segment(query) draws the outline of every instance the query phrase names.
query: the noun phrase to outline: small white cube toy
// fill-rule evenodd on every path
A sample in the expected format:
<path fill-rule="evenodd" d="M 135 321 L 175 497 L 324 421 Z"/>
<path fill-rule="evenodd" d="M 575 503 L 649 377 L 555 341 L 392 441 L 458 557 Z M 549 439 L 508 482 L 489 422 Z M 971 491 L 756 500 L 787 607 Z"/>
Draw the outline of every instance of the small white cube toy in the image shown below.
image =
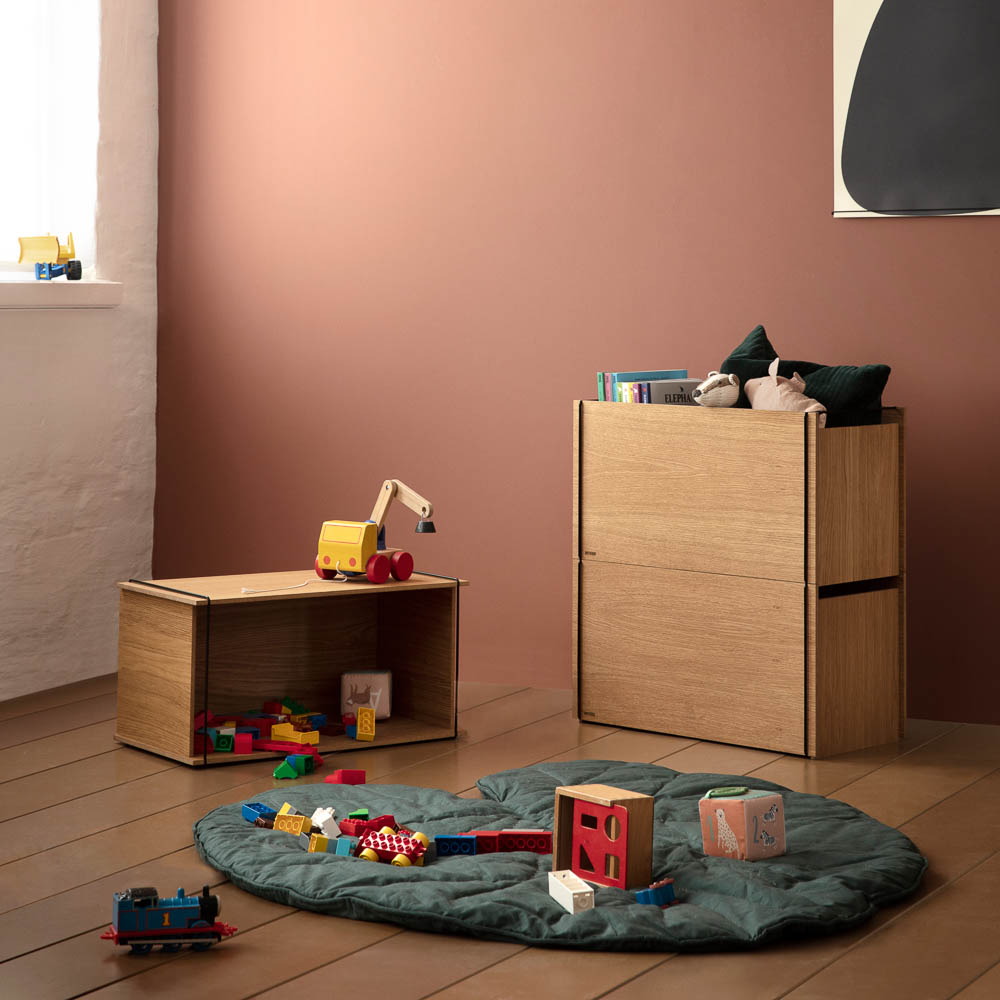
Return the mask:
<path fill-rule="evenodd" d="M 578 913 L 594 908 L 594 890 L 571 870 L 561 870 L 548 872 L 548 883 L 549 893 L 552 898 L 571 914 Z"/>

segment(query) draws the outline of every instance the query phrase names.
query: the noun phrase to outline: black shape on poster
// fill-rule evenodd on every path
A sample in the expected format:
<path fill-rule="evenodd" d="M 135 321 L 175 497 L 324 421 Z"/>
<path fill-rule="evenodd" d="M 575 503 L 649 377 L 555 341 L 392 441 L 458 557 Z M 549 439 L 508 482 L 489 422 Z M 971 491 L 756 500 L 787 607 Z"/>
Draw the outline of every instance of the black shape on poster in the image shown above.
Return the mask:
<path fill-rule="evenodd" d="M 1000 208 L 1000 47 L 1000 0 L 884 0 L 866 41 L 853 85 L 843 140 L 841 168 L 845 186 L 855 201 L 868 211 L 900 215 L 956 214 Z"/>

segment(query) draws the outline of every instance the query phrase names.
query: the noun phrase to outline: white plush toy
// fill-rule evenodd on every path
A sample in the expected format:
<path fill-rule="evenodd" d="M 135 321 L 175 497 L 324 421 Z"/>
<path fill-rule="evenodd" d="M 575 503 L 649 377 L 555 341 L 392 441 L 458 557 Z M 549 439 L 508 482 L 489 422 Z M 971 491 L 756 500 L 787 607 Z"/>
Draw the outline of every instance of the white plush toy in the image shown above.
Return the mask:
<path fill-rule="evenodd" d="M 692 397 L 697 404 L 708 407 L 731 407 L 737 402 L 739 395 L 739 378 L 734 374 L 723 374 L 713 371 L 692 391 Z"/>

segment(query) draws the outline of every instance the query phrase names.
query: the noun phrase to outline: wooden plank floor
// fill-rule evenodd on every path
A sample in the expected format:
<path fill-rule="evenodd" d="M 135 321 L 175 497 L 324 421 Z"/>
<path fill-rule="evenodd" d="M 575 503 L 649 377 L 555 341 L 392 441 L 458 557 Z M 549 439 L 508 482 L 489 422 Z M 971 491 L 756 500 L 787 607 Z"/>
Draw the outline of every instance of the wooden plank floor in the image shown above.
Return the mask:
<path fill-rule="evenodd" d="M 274 787 L 273 761 L 197 771 L 113 742 L 114 678 L 97 678 L 0 706 L 0 997 L 39 999 L 84 996 L 289 996 L 280 989 L 292 983 L 312 996 L 387 996 L 393 1000 L 537 997 L 553 1000 L 610 997 L 831 998 L 835 997 L 980 998 L 1000 996 L 1000 727 L 910 720 L 906 742 L 815 762 L 757 750 L 579 723 L 571 716 L 569 692 L 472 683 L 461 685 L 459 740 L 337 755 L 335 766 L 366 768 L 370 781 L 428 785 L 476 797 L 475 780 L 486 773 L 547 760 L 614 759 L 658 762 L 678 770 L 753 774 L 797 789 L 841 798 L 908 834 L 931 860 L 920 893 L 847 935 L 807 940 L 754 952 L 694 955 L 582 953 L 434 935 L 296 911 L 239 891 L 200 861 L 192 845 L 191 823 L 210 809 Z M 241 928 L 236 938 L 204 953 L 130 955 L 97 938 L 108 922 L 112 892 L 136 884 L 195 889 L 208 882 L 223 900 L 223 918 Z"/>

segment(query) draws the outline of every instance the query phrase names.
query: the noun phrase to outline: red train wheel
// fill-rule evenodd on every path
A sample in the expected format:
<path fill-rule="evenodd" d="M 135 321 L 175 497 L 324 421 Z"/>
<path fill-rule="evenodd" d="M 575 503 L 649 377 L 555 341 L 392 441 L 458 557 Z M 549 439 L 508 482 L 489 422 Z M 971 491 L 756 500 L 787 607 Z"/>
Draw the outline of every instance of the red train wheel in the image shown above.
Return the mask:
<path fill-rule="evenodd" d="M 414 567 L 414 563 L 412 555 L 405 551 L 399 551 L 392 554 L 390 561 L 391 565 L 391 574 L 397 580 L 402 582 L 407 580 L 411 577 Z"/>
<path fill-rule="evenodd" d="M 330 569 L 322 567 L 320 563 L 320 558 L 318 554 L 315 563 L 315 570 L 318 576 L 324 579 L 334 579 L 336 575 L 336 569 Z"/>
<path fill-rule="evenodd" d="M 366 568 L 366 574 L 369 581 L 378 584 L 384 583 L 388 578 L 390 574 L 390 561 L 384 554 L 376 553 L 369 558 Z"/>

